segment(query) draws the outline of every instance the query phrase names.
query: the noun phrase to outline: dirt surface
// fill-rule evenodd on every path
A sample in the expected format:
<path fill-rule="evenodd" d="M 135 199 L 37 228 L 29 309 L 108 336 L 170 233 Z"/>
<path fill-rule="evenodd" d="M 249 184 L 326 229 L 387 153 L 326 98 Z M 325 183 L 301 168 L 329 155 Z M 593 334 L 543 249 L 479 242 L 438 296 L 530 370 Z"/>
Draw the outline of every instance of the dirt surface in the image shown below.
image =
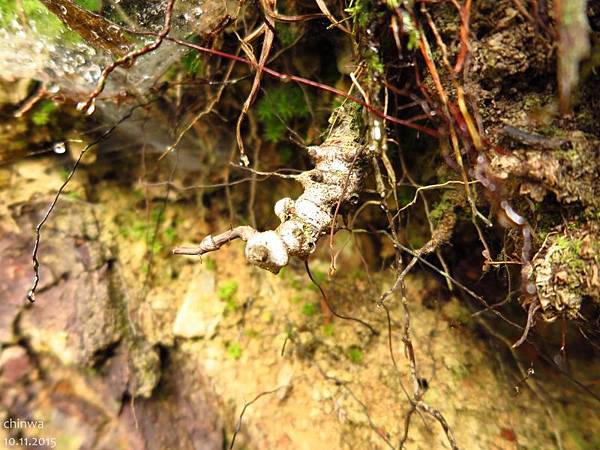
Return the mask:
<path fill-rule="evenodd" d="M 200 262 L 196 259 L 171 257 L 164 236 L 156 242 L 152 266 L 148 271 L 146 231 L 155 228 L 133 193 L 111 181 L 95 186 L 94 201 L 86 200 L 86 171 L 79 173 L 45 228 L 40 251 L 42 283 L 36 304 L 27 307 L 24 300 L 31 278 L 32 229 L 62 179 L 54 162 L 46 159 L 21 163 L 1 172 L 9 182 L 3 188 L 2 254 L 0 382 L 2 386 L 1 406 L 3 417 L 26 417 L 44 421 L 44 429 L 2 430 L 3 437 L 19 435 L 57 437 L 61 449 L 90 448 L 145 448 L 218 449 L 231 441 L 243 405 L 267 391 L 246 409 L 235 448 L 329 449 L 382 448 L 397 444 L 404 432 L 404 419 L 410 408 L 402 387 L 412 390 L 401 338 L 403 315 L 398 296 L 388 300 L 392 319 L 392 344 L 399 371 L 394 370 L 389 351 L 385 313 L 373 303 L 393 278 L 384 272 L 367 277 L 351 245 L 343 251 L 336 277 L 327 281 L 327 252 L 311 262 L 311 269 L 322 282 L 337 312 L 365 320 L 381 334 L 375 335 L 359 323 L 337 319 L 326 325 L 319 309 L 320 295 L 302 268 L 287 267 L 278 277 L 245 264 L 241 245 L 230 245 Z M 543 369 L 528 377 L 521 374 L 532 360 L 525 350 L 510 355 L 502 341 L 480 339 L 482 330 L 497 327 L 492 318 L 476 318 L 428 274 L 409 276 L 406 289 L 419 376 L 426 392 L 423 400 L 443 413 L 462 449 L 554 448 L 559 435 L 564 448 L 594 448 L 599 417 L 592 401 L 557 374 Z M 186 204 L 170 204 L 159 227 L 160 235 L 191 236 L 211 228 L 188 214 Z M 407 448 L 447 448 L 447 440 L 439 424 L 428 417 L 414 416 L 408 433 Z M 572 374 L 578 373 L 580 361 L 573 360 Z M 32 177 L 46 181 L 31 183 Z"/>

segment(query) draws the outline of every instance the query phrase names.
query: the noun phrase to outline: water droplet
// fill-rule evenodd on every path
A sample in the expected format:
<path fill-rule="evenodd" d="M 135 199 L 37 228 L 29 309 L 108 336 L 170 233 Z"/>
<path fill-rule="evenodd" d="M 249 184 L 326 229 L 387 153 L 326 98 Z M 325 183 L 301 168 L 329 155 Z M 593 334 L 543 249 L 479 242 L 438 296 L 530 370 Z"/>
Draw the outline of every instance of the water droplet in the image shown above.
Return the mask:
<path fill-rule="evenodd" d="M 64 142 L 57 142 L 59 143 L 55 143 L 53 147 L 53 151 L 58 154 L 64 154 L 66 151 L 66 147 Z"/>
<path fill-rule="evenodd" d="M 372 132 L 373 140 L 378 141 L 380 141 L 382 137 L 382 133 L 380 125 L 380 123 L 378 120 L 374 120 Z"/>
<path fill-rule="evenodd" d="M 240 155 L 239 164 L 240 165 L 245 167 L 249 166 L 249 160 L 246 154 L 244 153 Z"/>
<path fill-rule="evenodd" d="M 54 94 L 59 92 L 60 88 L 57 84 L 51 84 L 46 87 L 48 93 Z"/>
<path fill-rule="evenodd" d="M 79 111 L 83 111 L 85 108 L 85 114 L 90 115 L 95 111 L 95 99 L 93 99 L 88 106 L 88 101 L 80 102 L 77 104 L 76 109 Z"/>
<path fill-rule="evenodd" d="M 85 114 L 89 116 L 93 114 L 95 111 L 95 106 L 96 108 L 95 101 L 94 99 L 90 104 L 85 113 Z"/>
<path fill-rule="evenodd" d="M 61 12 L 63 15 L 67 15 L 67 8 L 63 5 L 61 5 L 60 8 Z"/>

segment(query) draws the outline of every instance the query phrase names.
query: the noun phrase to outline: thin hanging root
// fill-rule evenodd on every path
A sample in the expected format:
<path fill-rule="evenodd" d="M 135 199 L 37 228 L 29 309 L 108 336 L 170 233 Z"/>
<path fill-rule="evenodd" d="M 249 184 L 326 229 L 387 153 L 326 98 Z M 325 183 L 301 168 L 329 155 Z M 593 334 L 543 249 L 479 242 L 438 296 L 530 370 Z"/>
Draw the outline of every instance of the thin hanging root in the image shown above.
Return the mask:
<path fill-rule="evenodd" d="M 294 256 L 304 260 L 315 251 L 318 239 L 329 231 L 335 219 L 335 212 L 339 209 L 347 206 L 359 195 L 366 167 L 371 155 L 362 142 L 359 124 L 359 111 L 352 106 L 342 106 L 333 113 L 330 119 L 332 131 L 323 144 L 306 148 L 315 167 L 294 177 L 304 188 L 304 192 L 295 200 L 288 198 L 280 199 L 273 208 L 281 223 L 277 229 L 260 232 L 249 226 L 236 227 L 227 232 L 204 238 L 199 246 L 192 248 L 178 247 L 173 250 L 173 254 L 200 255 L 217 250 L 226 243 L 237 238 L 246 241 L 245 256 L 249 263 L 276 273 L 289 262 L 289 258 Z"/>
<path fill-rule="evenodd" d="M 210 113 L 221 98 L 223 92 L 227 85 L 233 69 L 235 61 L 230 61 L 225 73 L 223 81 L 214 97 L 207 102 L 207 105 L 190 120 L 177 135 L 174 142 L 162 153 L 158 159 L 160 161 L 168 154 L 175 150 L 185 135 L 192 127 L 194 127 L 199 120 Z"/>
<path fill-rule="evenodd" d="M 240 154 L 240 159 L 244 166 L 249 166 L 249 160 L 246 154 L 241 133 L 241 128 L 243 121 L 256 97 L 259 89 L 264 67 L 268 59 L 273 43 L 275 35 L 274 33 L 275 21 L 270 15 L 265 14 L 265 23 L 253 34 L 252 39 L 259 36 L 260 34 L 264 34 L 261 52 L 258 63 L 256 65 L 256 72 L 251 90 L 244 104 L 236 125 L 236 138 Z M 254 63 L 257 63 L 248 43 L 244 40 L 242 43 L 242 48 L 250 60 Z M 266 12 L 274 10 L 275 4 L 275 0 L 263 0 L 261 3 Z"/>

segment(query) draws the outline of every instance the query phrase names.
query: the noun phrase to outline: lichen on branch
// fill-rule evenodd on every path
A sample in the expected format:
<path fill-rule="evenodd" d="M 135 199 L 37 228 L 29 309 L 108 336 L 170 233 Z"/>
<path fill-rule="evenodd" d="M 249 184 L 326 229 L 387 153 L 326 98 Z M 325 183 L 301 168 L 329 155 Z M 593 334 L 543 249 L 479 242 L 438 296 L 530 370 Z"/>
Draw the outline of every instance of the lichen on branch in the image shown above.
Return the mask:
<path fill-rule="evenodd" d="M 246 241 L 245 256 L 249 263 L 276 273 L 289 262 L 290 257 L 305 259 L 315 250 L 319 238 L 329 232 L 334 223 L 336 210 L 348 206 L 357 199 L 361 190 L 370 153 L 364 141 L 364 131 L 361 125 L 360 110 L 354 106 L 340 106 L 330 117 L 330 133 L 321 145 L 308 147 L 307 152 L 315 167 L 294 177 L 303 186 L 304 191 L 297 199 L 283 198 L 276 202 L 273 209 L 282 223 L 274 230 L 258 231 L 248 226 L 241 226 L 214 236 L 210 235 L 203 239 L 198 247 L 178 247 L 173 250 L 173 254 L 199 255 L 217 250 L 226 243 L 237 238 Z"/>

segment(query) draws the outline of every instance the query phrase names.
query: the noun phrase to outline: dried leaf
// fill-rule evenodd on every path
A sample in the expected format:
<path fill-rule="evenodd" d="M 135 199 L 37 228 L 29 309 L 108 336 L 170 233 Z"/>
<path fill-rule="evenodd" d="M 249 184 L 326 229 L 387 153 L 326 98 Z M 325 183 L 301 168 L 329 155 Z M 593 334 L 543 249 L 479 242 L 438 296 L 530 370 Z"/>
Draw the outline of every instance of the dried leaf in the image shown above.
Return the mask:
<path fill-rule="evenodd" d="M 102 17 L 87 10 L 68 0 L 41 0 L 42 3 L 66 25 L 81 36 L 86 42 L 95 47 L 99 47 L 109 52 L 116 57 L 120 57 L 127 53 L 130 49 L 130 42 L 117 25 Z"/>

